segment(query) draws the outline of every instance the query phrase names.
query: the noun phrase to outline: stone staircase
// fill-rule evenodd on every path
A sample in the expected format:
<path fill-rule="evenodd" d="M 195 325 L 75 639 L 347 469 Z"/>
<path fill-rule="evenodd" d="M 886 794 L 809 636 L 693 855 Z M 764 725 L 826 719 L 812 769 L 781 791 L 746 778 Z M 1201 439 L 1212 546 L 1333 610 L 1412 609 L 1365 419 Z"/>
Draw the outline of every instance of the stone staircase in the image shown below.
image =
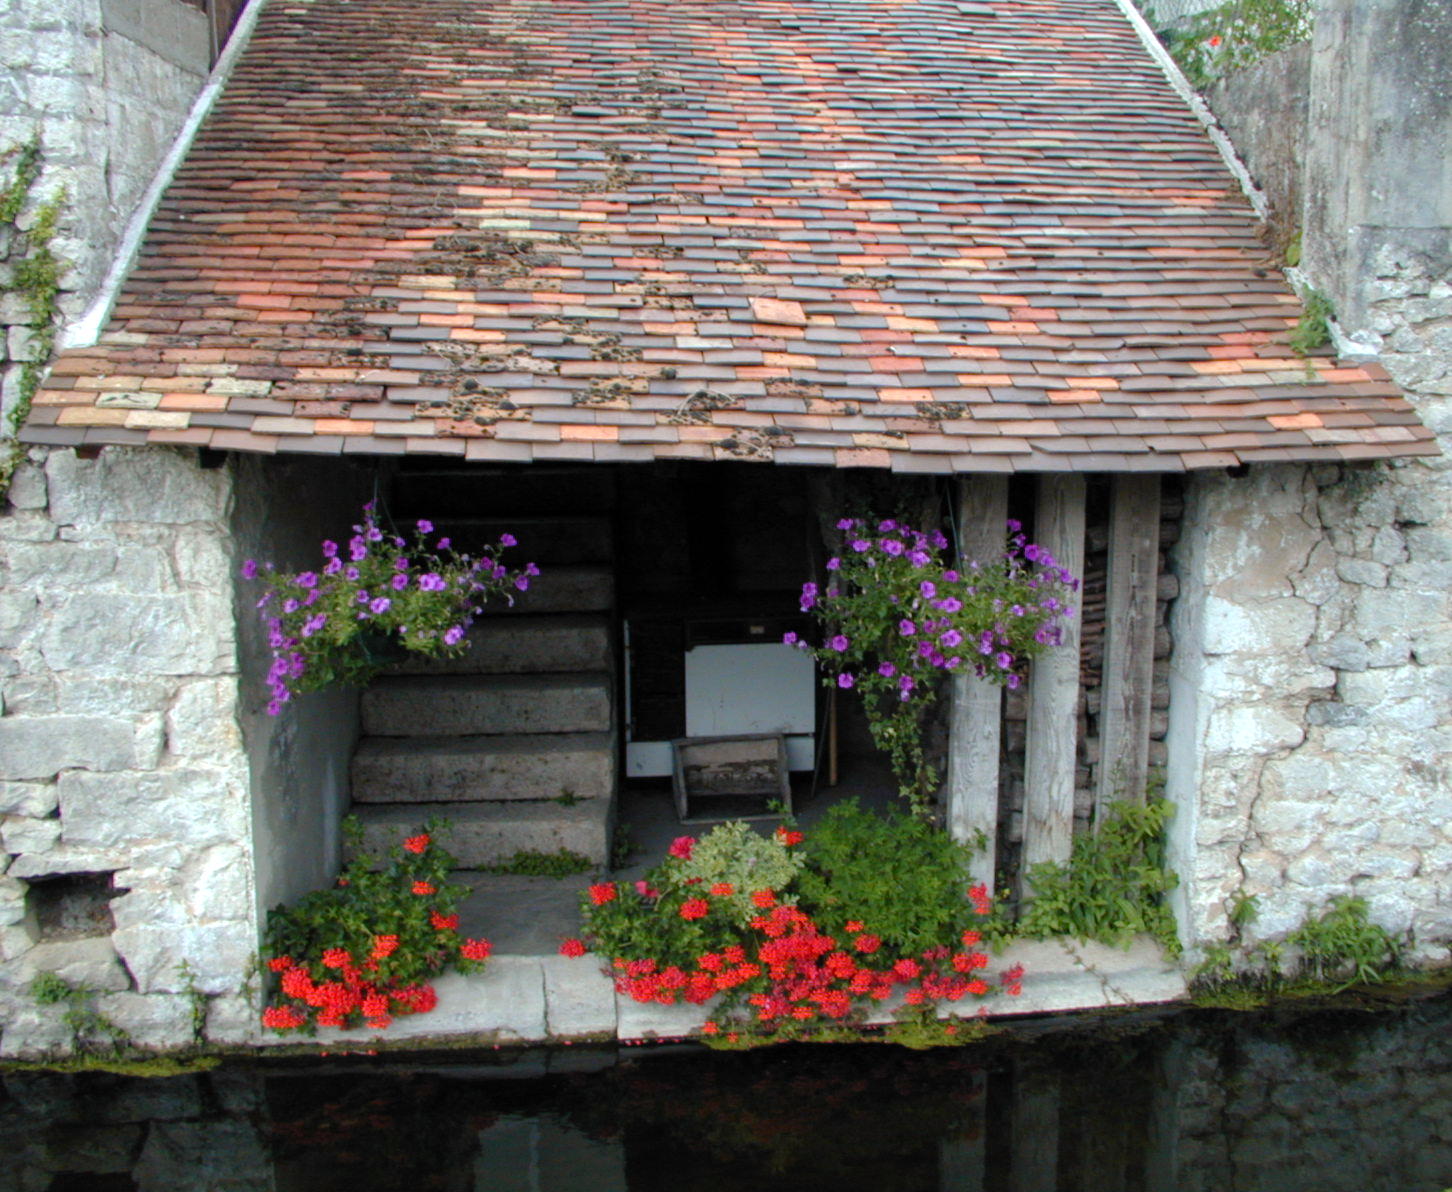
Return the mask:
<path fill-rule="evenodd" d="M 485 868 L 523 850 L 550 852 L 563 848 L 607 864 L 613 832 L 617 764 L 611 520 L 599 478 L 545 477 L 532 471 L 521 494 L 515 473 L 505 483 L 487 473 L 446 471 L 437 475 L 414 471 L 399 475 L 394 514 L 399 526 L 426 516 L 462 550 L 472 550 L 508 531 L 520 542 L 503 557 L 514 566 L 533 559 L 542 573 L 510 609 L 495 601 L 470 630 L 470 649 L 457 659 L 411 659 L 375 681 L 362 696 L 362 736 L 352 763 L 353 810 L 363 824 L 365 846 L 385 849 L 433 815 L 451 822 L 446 846 L 464 869 Z M 514 508 L 495 509 L 500 491 L 510 493 Z M 528 513 L 519 506 L 538 494 Z"/>

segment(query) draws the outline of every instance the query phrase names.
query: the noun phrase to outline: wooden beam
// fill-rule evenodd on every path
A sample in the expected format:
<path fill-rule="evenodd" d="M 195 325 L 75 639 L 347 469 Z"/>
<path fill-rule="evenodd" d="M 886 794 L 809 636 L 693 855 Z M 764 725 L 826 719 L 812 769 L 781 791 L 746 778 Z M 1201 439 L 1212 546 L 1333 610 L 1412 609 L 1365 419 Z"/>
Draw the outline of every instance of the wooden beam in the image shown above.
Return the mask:
<path fill-rule="evenodd" d="M 1063 641 L 1035 661 L 1029 685 L 1029 716 L 1026 742 L 1023 847 L 1019 878 L 1020 899 L 1030 898 L 1026 874 L 1032 865 L 1045 861 L 1066 862 L 1071 852 L 1080 682 L 1080 608 L 1072 616 L 1064 621 Z M 1061 565 L 1077 577 L 1084 575 L 1085 483 L 1081 475 L 1055 474 L 1040 479 L 1034 538 Z"/>
<path fill-rule="evenodd" d="M 1095 823 L 1102 823 L 1109 804 L 1116 799 L 1144 802 L 1148 764 L 1159 547 L 1160 476 L 1139 474 L 1114 477 L 1107 570 L 1106 636 L 1099 722 L 1100 758 L 1095 801 Z"/>
<path fill-rule="evenodd" d="M 1002 690 L 999 686 L 970 674 L 953 677 L 947 788 L 947 826 L 954 840 L 970 842 L 982 836 L 987 845 L 976 855 L 969 869 L 973 880 L 995 890 L 996 842 L 998 819 Z M 1007 513 L 1007 479 L 1001 476 L 968 476 L 961 478 L 958 507 L 959 547 L 961 560 L 987 562 L 998 558 L 1005 546 Z"/>

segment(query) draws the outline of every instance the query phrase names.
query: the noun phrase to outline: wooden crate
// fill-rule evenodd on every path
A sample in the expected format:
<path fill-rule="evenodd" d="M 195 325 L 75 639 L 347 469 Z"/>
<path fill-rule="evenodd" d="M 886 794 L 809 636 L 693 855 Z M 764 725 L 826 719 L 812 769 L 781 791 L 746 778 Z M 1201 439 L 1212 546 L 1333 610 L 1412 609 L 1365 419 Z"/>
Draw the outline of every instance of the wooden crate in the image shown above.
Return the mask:
<path fill-rule="evenodd" d="M 779 818 L 781 813 L 769 807 L 778 800 L 789 814 L 791 810 L 791 791 L 785 737 L 782 733 L 727 736 L 683 738 L 672 741 L 674 797 L 678 816 L 683 823 L 703 822 L 714 819 L 758 819 Z M 760 811 L 691 816 L 691 799 L 733 804 L 760 802 Z"/>

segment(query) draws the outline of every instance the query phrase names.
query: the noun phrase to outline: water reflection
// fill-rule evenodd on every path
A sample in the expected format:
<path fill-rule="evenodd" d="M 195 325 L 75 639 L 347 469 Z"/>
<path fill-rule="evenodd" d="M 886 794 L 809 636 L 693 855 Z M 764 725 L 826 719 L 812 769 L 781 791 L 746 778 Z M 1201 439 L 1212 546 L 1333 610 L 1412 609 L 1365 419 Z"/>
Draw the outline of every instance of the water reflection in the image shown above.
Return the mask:
<path fill-rule="evenodd" d="M 802 1047 L 723 1055 L 691 1049 L 527 1052 L 471 1066 L 452 1056 L 432 1066 L 379 1059 L 238 1066 L 167 1080 L 9 1073 L 0 1105 L 0 1191 L 227 1189 L 231 1192 L 368 1192 L 373 1189 L 463 1192 L 625 1192 L 868 1189 L 878 1192 L 1049 1192 L 1213 1192 L 1297 1190 L 1444 1189 L 1452 1184 L 1452 1002 L 1446 996 L 1402 1007 L 1243 1017 L 1193 1012 L 1119 1019 L 1087 1029 L 1039 1024 L 970 1047 L 919 1054 L 884 1046 Z"/>

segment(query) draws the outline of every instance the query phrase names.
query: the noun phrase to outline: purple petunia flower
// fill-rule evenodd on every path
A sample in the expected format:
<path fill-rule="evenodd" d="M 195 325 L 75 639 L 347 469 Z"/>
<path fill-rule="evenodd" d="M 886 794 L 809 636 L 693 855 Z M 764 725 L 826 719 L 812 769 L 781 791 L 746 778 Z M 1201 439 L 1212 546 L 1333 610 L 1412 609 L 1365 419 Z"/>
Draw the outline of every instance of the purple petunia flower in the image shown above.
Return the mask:
<path fill-rule="evenodd" d="M 530 583 L 530 579 L 524 575 L 519 575 L 514 581 L 515 588 L 522 592 L 528 590 Z"/>
<path fill-rule="evenodd" d="M 919 568 L 927 566 L 932 558 L 925 552 L 921 550 L 913 550 L 908 556 L 910 561 L 914 566 Z"/>
<path fill-rule="evenodd" d="M 850 672 L 843 672 L 838 676 L 837 683 L 838 687 L 844 689 L 852 689 L 855 685 L 855 680 L 853 676 Z"/>
<path fill-rule="evenodd" d="M 837 523 L 837 528 L 844 531 L 852 529 L 856 524 L 854 520 L 850 518 L 842 518 Z"/>
<path fill-rule="evenodd" d="M 258 563 L 254 560 L 248 559 L 242 564 L 241 571 L 242 578 L 250 580 L 256 577 L 258 570 Z"/>
<path fill-rule="evenodd" d="M 913 621 L 906 619 L 899 621 L 899 631 L 901 636 L 910 637 L 915 635 L 917 631 L 917 627 Z"/>
<path fill-rule="evenodd" d="M 808 611 L 817 604 L 818 588 L 815 583 L 809 582 L 803 585 L 800 600 L 801 611 Z"/>
<path fill-rule="evenodd" d="M 1000 669 L 1009 669 L 1013 663 L 1012 655 L 1007 652 L 999 652 L 996 657 L 995 661 Z"/>
<path fill-rule="evenodd" d="M 897 673 L 897 669 L 893 663 L 886 661 L 880 663 L 877 669 L 879 675 L 886 678 L 890 678 Z"/>
<path fill-rule="evenodd" d="M 850 644 L 850 640 L 847 636 L 840 634 L 836 634 L 831 640 L 829 644 L 832 649 L 837 652 L 845 652 Z"/>
<path fill-rule="evenodd" d="M 935 584 L 930 581 L 925 580 L 920 583 L 919 588 L 920 594 L 925 598 L 931 598 L 935 596 L 937 590 Z"/>
<path fill-rule="evenodd" d="M 839 569 L 841 565 L 841 559 L 835 556 L 828 559 L 825 565 L 827 571 L 835 571 Z"/>
<path fill-rule="evenodd" d="M 409 578 L 407 574 L 399 573 L 394 575 L 390 582 L 391 586 L 394 590 L 402 590 L 408 586 Z"/>
<path fill-rule="evenodd" d="M 782 643 L 789 645 L 796 645 L 799 639 L 798 634 L 793 631 L 787 631 L 783 636 Z"/>
<path fill-rule="evenodd" d="M 417 530 L 419 534 L 424 535 L 432 533 L 434 529 L 433 523 L 425 519 L 420 519 L 417 523 Z"/>
<path fill-rule="evenodd" d="M 956 629 L 950 629 L 939 638 L 940 646 L 950 649 L 960 644 L 963 639 L 962 634 Z"/>
<path fill-rule="evenodd" d="M 851 541 L 850 545 L 852 550 L 858 553 L 862 553 L 870 549 L 871 543 L 867 540 L 858 538 Z"/>
<path fill-rule="evenodd" d="M 512 534 L 505 532 L 500 535 L 499 541 L 501 546 L 507 548 L 517 545 L 517 540 Z"/>
<path fill-rule="evenodd" d="M 315 588 L 318 582 L 318 577 L 316 573 L 310 572 L 305 572 L 300 574 L 296 578 L 296 582 L 298 586 L 304 589 L 311 589 Z"/>
<path fill-rule="evenodd" d="M 462 627 L 456 625 L 451 627 L 444 633 L 443 640 L 446 645 L 452 646 L 458 643 L 464 637 L 464 631 Z"/>
<path fill-rule="evenodd" d="M 369 593 L 364 589 L 360 589 L 356 594 L 355 601 L 360 604 L 367 604 L 370 599 Z"/>
<path fill-rule="evenodd" d="M 938 603 L 937 607 L 944 613 L 954 613 L 959 611 L 962 607 L 961 601 L 954 597 L 947 597 Z"/>
<path fill-rule="evenodd" d="M 883 551 L 887 554 L 894 557 L 901 556 L 904 552 L 905 548 L 903 543 L 899 540 L 894 538 L 888 538 L 880 541 L 880 545 Z"/>
<path fill-rule="evenodd" d="M 370 602 L 370 611 L 375 615 L 380 615 L 388 611 L 391 606 L 391 600 L 385 596 L 380 596 Z"/>

